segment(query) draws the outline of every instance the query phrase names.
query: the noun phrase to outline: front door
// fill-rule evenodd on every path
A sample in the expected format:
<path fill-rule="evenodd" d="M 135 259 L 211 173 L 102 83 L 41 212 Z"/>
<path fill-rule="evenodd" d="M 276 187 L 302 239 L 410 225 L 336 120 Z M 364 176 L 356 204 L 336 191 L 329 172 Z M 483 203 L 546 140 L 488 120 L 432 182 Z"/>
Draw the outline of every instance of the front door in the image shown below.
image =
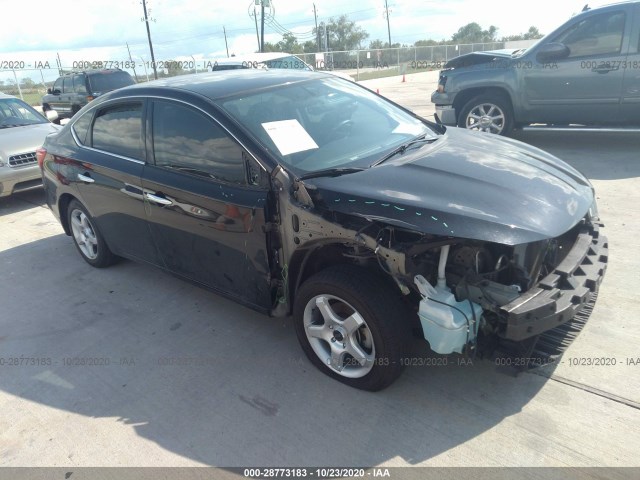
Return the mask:
<path fill-rule="evenodd" d="M 523 79 L 523 92 L 526 106 L 525 121 L 536 123 L 562 123 L 606 124 L 615 122 L 619 119 L 624 66 L 628 44 L 625 40 L 625 33 L 631 29 L 632 18 L 623 5 L 621 8 L 603 13 L 598 13 L 576 20 L 550 41 L 565 44 L 569 49 L 569 56 L 563 59 L 544 61 L 532 60 L 531 69 L 521 69 L 520 73 Z"/>
<path fill-rule="evenodd" d="M 268 258 L 266 249 L 265 210 L 268 190 L 247 180 L 247 162 L 254 161 L 236 140 L 208 114 L 193 106 L 167 100 L 155 100 L 150 115 L 152 127 L 151 146 L 153 157 L 144 168 L 142 182 L 151 232 L 166 268 L 179 275 L 212 288 L 246 303 L 266 309 L 271 305 Z"/>

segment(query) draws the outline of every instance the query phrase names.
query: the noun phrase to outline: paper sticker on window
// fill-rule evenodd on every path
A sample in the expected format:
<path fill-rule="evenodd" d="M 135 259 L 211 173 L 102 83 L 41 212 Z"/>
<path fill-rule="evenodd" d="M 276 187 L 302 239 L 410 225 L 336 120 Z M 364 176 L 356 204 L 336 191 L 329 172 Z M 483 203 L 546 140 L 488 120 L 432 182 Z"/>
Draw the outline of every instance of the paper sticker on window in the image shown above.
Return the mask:
<path fill-rule="evenodd" d="M 303 151 L 319 148 L 313 139 L 299 122 L 295 119 L 287 120 L 262 123 L 263 127 L 282 155 L 287 155 Z"/>

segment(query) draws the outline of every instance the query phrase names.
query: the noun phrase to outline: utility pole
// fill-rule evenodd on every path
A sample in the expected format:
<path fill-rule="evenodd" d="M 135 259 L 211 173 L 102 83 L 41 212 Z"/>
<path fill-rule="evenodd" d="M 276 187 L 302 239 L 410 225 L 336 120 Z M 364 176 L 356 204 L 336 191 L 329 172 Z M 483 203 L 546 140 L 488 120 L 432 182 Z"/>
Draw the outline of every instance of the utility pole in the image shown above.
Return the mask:
<path fill-rule="evenodd" d="M 260 49 L 260 53 L 264 52 L 264 33 L 265 13 L 265 1 L 268 1 L 266 0 L 261 0 L 261 32 Z"/>
<path fill-rule="evenodd" d="M 328 40 L 326 24 L 327 23 L 323 22 L 324 34 L 324 48 L 325 52 L 328 52 L 328 46 L 329 48 Z"/>
<path fill-rule="evenodd" d="M 389 48 L 391 48 L 391 42 L 390 27 L 390 23 L 389 16 L 390 14 L 388 6 L 388 2 L 389 1 L 385 0 L 385 15 L 387 22 L 388 32 L 388 36 Z"/>
<path fill-rule="evenodd" d="M 253 15 L 255 23 L 256 33 L 257 41 L 258 45 L 258 49 L 260 52 L 261 48 L 260 39 L 259 34 L 257 20 L 257 14 L 256 9 L 254 4 L 254 10 Z"/>
<path fill-rule="evenodd" d="M 224 34 L 225 42 L 227 57 L 229 58 L 228 44 L 227 42 L 226 29 L 224 25 L 223 26 L 223 30 Z"/>
<path fill-rule="evenodd" d="M 150 32 L 149 21 L 148 17 L 146 4 L 146 0 L 142 0 L 142 2 L 144 13 L 144 20 L 146 27 L 152 63 L 154 74 L 154 78 L 158 80 L 156 65 L 152 43 Z"/>
<path fill-rule="evenodd" d="M 129 56 L 130 61 L 133 65 L 133 70 L 135 79 L 137 84 L 138 80 L 137 74 L 135 68 L 135 63 L 132 58 L 131 55 L 130 49 L 127 41 L 126 44 Z"/>
<path fill-rule="evenodd" d="M 316 8 L 315 3 L 313 3 L 313 7 L 315 23 L 316 35 L 316 41 L 317 47 L 316 51 L 320 52 L 320 35 L 318 29 L 317 16 L 317 12 Z"/>

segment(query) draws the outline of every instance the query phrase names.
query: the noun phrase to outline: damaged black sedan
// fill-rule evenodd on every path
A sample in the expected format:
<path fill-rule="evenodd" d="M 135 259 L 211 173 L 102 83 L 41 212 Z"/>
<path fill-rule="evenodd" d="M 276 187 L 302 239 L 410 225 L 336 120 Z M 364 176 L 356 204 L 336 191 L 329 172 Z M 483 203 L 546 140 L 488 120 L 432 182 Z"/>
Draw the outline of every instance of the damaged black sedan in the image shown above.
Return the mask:
<path fill-rule="evenodd" d="M 107 267 L 120 256 L 145 262 L 273 316 L 293 316 L 297 335 L 305 353 L 320 370 L 351 386 L 369 390 L 385 388 L 399 376 L 411 334 L 418 331 L 436 353 L 472 355 L 506 345 L 529 353 L 551 337 L 564 345 L 574 323 L 591 308 L 607 266 L 607 241 L 600 233 L 593 188 L 583 175 L 548 153 L 515 141 L 436 125 L 356 84 L 319 73 L 240 70 L 187 76 L 128 87 L 105 95 L 84 108 L 59 133 L 49 136 L 38 155 L 49 205 L 85 260 L 94 267 Z"/>

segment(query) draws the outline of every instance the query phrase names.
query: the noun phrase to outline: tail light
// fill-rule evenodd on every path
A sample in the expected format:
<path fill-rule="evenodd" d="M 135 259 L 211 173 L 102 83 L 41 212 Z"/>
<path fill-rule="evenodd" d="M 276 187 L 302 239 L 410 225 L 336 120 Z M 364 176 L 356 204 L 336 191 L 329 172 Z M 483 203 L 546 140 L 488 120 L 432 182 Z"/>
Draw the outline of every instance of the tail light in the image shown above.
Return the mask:
<path fill-rule="evenodd" d="M 36 156 L 38 164 L 41 170 L 42 168 L 43 170 L 43 164 L 45 157 L 47 153 L 46 149 L 45 149 L 41 147 L 36 150 Z"/>
<path fill-rule="evenodd" d="M 86 97 L 87 101 L 88 102 L 92 102 L 90 101 L 94 100 L 95 97 L 93 96 L 88 96 Z"/>

